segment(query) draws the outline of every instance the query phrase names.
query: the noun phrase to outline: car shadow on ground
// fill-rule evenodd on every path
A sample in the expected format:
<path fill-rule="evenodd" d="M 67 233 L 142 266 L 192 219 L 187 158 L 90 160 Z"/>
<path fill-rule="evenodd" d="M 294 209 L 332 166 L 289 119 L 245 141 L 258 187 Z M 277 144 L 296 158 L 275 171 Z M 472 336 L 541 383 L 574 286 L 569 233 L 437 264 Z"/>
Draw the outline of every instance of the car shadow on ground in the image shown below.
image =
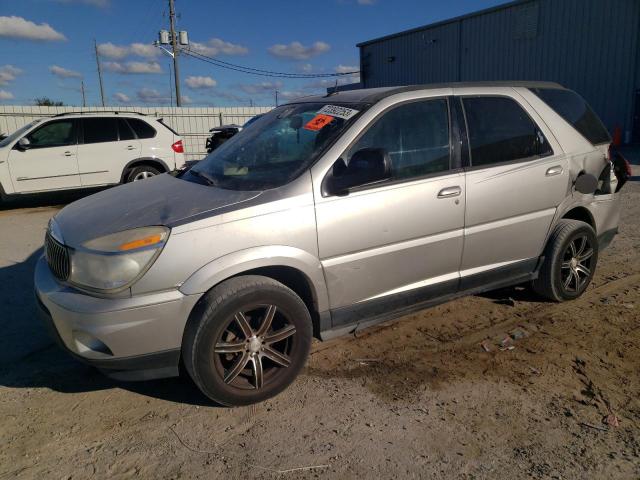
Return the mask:
<path fill-rule="evenodd" d="M 186 374 L 176 378 L 138 382 L 121 382 L 109 379 L 97 370 L 74 359 L 59 347 L 49 335 L 38 313 L 34 295 L 33 274 L 36 263 L 42 254 L 42 247 L 32 254 L 24 261 L 0 268 L 0 324 L 3 334 L 0 338 L 0 385 L 11 388 L 44 388 L 63 393 L 75 393 L 114 389 L 121 389 L 147 396 L 185 404 L 215 406 L 197 388 Z"/>
<path fill-rule="evenodd" d="M 40 193 L 42 194 L 29 194 L 9 197 L 0 201 L 0 211 L 5 210 L 11 210 L 25 208 L 52 207 L 60 207 L 85 197 L 103 190 L 108 187 L 95 188 L 67 191 Z"/>

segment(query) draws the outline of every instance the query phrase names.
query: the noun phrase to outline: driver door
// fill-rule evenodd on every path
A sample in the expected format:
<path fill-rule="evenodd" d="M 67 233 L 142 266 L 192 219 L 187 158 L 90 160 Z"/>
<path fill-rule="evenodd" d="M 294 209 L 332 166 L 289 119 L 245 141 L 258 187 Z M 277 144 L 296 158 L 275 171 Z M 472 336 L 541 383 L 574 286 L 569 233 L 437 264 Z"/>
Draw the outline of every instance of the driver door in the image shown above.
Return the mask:
<path fill-rule="evenodd" d="M 353 322 L 361 317 L 369 318 L 386 311 L 396 310 L 458 289 L 462 250 L 465 201 L 464 174 L 451 168 L 451 156 L 448 105 L 446 97 L 408 102 L 392 107 L 374 121 L 338 161 L 348 163 L 355 152 L 365 148 L 383 148 L 388 152 L 391 164 L 391 179 L 351 189 L 342 195 L 328 195 L 316 200 L 316 208 L 319 254 L 325 273 L 334 326 Z"/>
<path fill-rule="evenodd" d="M 9 166 L 15 193 L 26 193 L 79 187 L 81 186 L 77 158 L 77 133 L 78 129 L 77 120 L 73 119 L 61 119 L 48 122 L 36 128 L 25 137 L 30 142 L 28 147 L 20 147 L 17 142 L 9 154 Z"/>

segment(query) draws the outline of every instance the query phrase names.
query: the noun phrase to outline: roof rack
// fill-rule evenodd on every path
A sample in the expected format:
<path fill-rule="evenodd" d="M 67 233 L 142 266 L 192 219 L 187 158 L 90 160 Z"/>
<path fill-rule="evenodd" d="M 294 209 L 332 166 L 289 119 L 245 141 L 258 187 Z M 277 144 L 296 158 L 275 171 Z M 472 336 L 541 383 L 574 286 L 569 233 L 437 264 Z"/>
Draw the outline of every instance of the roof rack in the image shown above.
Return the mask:
<path fill-rule="evenodd" d="M 118 111 L 112 110 L 114 111 L 108 110 L 95 110 L 93 111 L 79 111 L 63 112 L 52 116 L 55 117 L 59 117 L 67 115 L 72 115 L 95 114 L 106 113 L 121 114 L 119 113 L 128 114 L 134 114 L 144 116 L 146 116 L 146 114 L 140 112 L 130 111 L 124 111 L 122 110 Z"/>

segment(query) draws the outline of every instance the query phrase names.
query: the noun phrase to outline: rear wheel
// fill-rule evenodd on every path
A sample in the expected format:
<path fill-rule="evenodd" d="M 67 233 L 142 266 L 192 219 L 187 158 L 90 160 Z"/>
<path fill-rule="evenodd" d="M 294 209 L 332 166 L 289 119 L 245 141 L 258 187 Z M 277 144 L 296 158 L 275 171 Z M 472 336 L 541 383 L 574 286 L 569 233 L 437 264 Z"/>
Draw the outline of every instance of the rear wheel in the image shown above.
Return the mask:
<path fill-rule="evenodd" d="M 131 169 L 126 176 L 125 182 L 128 183 L 143 180 L 152 177 L 161 173 L 157 168 L 147 165 L 141 165 Z"/>
<path fill-rule="evenodd" d="M 586 223 L 575 220 L 564 219 L 559 221 L 553 231 L 545 250 L 545 258 L 538 277 L 533 283 L 534 290 L 541 295 L 553 301 L 563 301 L 578 298 L 587 288 L 593 277 L 597 263 L 598 255 L 598 247 L 596 235 L 592 227 Z"/>
<path fill-rule="evenodd" d="M 200 390 L 211 399 L 221 404 L 230 406 L 245 405 L 260 402 L 279 393 L 292 383 L 304 365 L 310 349 L 312 332 L 310 315 L 304 302 L 291 290 L 284 285 L 270 278 L 258 276 L 242 276 L 230 279 L 215 287 L 205 295 L 196 308 L 187 328 L 183 345 L 183 356 L 186 369 Z"/>

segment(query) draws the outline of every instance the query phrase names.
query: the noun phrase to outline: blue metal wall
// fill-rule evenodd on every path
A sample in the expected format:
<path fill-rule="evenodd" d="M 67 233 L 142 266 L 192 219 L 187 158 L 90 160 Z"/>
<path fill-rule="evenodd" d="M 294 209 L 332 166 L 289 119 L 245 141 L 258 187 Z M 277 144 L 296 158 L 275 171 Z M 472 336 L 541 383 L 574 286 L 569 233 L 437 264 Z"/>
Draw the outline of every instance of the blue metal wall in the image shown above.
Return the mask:
<path fill-rule="evenodd" d="M 555 81 L 575 90 L 585 97 L 601 117 L 611 131 L 618 125 L 630 134 L 632 126 L 634 91 L 640 88 L 640 0 L 524 0 L 360 44 L 362 79 L 365 88 L 371 87 L 440 82 L 492 80 L 538 80 Z"/>

